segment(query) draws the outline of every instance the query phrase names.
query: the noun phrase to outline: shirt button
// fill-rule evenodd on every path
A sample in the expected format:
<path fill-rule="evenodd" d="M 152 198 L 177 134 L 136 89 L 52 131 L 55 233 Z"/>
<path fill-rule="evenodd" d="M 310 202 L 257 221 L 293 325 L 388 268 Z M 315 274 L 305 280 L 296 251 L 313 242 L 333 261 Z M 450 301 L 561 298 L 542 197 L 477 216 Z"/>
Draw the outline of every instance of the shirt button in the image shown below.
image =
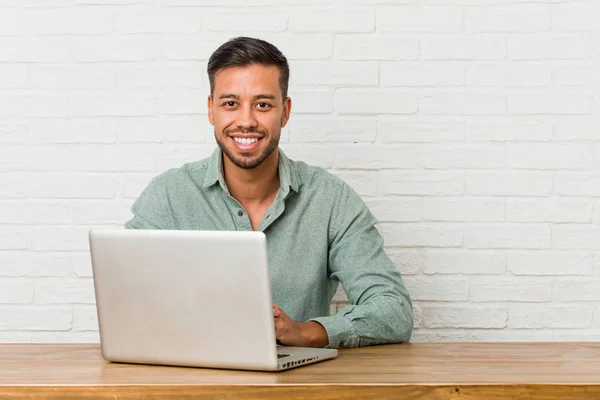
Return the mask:
<path fill-rule="evenodd" d="M 239 217 L 243 216 L 243 213 L 240 209 L 240 211 L 238 211 L 238 216 L 241 216 Z"/>

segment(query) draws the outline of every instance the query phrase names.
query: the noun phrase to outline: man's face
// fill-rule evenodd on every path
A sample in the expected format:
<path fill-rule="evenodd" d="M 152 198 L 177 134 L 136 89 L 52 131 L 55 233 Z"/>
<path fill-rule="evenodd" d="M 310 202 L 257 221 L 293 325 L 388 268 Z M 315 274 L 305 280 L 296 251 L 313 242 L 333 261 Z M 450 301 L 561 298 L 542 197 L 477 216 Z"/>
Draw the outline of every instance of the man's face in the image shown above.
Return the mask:
<path fill-rule="evenodd" d="M 269 157 L 278 146 L 280 138 L 281 128 L 287 124 L 291 107 L 291 102 L 289 98 L 283 100 L 279 80 L 279 72 L 276 66 L 266 66 L 253 64 L 245 67 L 234 67 L 223 69 L 216 74 L 213 95 L 208 98 L 209 120 L 214 127 L 215 139 L 224 153 L 236 166 L 246 169 L 251 169 L 256 167 Z"/>

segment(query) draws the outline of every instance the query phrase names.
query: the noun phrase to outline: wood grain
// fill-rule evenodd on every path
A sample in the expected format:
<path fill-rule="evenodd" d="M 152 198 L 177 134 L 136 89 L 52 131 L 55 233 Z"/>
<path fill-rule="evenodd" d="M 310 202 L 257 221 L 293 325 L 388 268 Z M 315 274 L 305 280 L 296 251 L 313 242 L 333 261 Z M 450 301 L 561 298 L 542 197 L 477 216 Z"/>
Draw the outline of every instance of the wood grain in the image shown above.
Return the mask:
<path fill-rule="evenodd" d="M 585 399 L 600 398 L 600 343 L 417 343 L 340 350 L 339 358 L 280 373 L 273 373 L 106 363 L 102 358 L 98 345 L 56 344 L 0 344 L 0 398 L 5 399 L 143 399 L 234 398 L 248 399 L 305 398 L 312 396 L 321 399 L 481 399 L 517 398 L 522 399 Z"/>

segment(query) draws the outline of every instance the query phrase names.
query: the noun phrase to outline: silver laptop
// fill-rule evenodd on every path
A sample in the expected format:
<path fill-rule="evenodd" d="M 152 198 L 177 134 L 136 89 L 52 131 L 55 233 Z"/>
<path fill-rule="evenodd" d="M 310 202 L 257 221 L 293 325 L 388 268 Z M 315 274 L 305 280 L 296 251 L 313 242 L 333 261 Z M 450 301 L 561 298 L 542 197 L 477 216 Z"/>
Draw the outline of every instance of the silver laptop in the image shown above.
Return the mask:
<path fill-rule="evenodd" d="M 266 242 L 263 232 L 137 230 L 108 229 L 90 231 L 89 236 L 102 354 L 107 361 L 150 364 L 272 371 L 280 371 L 337 357 L 337 350 L 277 346 L 275 336 Z"/>

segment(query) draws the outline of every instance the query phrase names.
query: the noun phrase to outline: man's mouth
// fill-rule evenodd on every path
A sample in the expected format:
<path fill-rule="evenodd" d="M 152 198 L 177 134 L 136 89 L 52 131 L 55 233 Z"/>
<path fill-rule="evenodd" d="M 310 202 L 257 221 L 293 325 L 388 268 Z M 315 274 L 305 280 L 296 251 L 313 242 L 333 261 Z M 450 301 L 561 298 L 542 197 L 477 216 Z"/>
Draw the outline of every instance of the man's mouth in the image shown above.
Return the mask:
<path fill-rule="evenodd" d="M 246 145 L 254 143 L 258 141 L 260 139 L 258 138 L 247 138 L 233 137 L 233 140 L 237 143 Z"/>
<path fill-rule="evenodd" d="M 251 137 L 239 137 L 231 136 L 235 146 L 238 150 L 245 151 L 251 151 L 258 147 L 259 143 L 263 138 Z"/>

